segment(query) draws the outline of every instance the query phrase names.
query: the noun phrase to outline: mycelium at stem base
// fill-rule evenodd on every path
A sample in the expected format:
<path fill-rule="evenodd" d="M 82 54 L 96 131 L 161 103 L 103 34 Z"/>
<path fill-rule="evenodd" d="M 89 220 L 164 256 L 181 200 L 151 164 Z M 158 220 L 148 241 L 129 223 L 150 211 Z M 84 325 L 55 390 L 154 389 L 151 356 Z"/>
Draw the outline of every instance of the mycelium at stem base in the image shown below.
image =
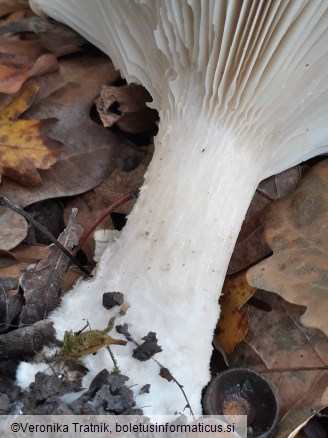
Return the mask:
<path fill-rule="evenodd" d="M 229 260 L 242 222 L 258 182 L 259 157 L 244 154 L 243 149 L 230 134 L 219 129 L 217 122 L 212 124 L 208 122 L 209 118 L 196 105 L 190 108 L 186 107 L 182 115 L 173 118 L 162 115 L 160 131 L 157 137 L 154 157 L 149 167 L 141 194 L 118 241 L 105 252 L 99 264 L 95 277 L 92 281 L 81 281 L 63 300 L 61 308 L 52 315 L 58 335 L 62 337 L 66 329 L 79 330 L 83 319 L 87 319 L 93 329 L 105 327 L 112 313 L 102 307 L 102 296 L 104 292 L 119 291 L 123 293 L 126 301 L 130 306 L 125 316 L 117 318 L 116 324 L 128 323 L 131 336 L 138 341 L 150 331 L 155 332 L 163 351 L 154 356 L 163 366 L 167 367 L 184 388 L 195 414 L 201 413 L 201 391 L 210 379 L 209 369 L 213 333 L 219 314 L 218 300 Z M 137 384 L 136 390 L 146 383 L 151 383 L 150 393 L 137 398 L 139 405 L 148 406 L 143 410 L 148 414 L 170 414 L 183 411 L 186 403 L 179 388 L 159 376 L 159 367 L 154 361 L 140 362 L 131 357 L 135 345 L 111 348 L 122 372 L 130 377 L 130 385 Z M 87 358 L 86 364 L 92 372 L 88 380 L 104 367 L 112 368 L 108 352 L 105 350 Z"/>

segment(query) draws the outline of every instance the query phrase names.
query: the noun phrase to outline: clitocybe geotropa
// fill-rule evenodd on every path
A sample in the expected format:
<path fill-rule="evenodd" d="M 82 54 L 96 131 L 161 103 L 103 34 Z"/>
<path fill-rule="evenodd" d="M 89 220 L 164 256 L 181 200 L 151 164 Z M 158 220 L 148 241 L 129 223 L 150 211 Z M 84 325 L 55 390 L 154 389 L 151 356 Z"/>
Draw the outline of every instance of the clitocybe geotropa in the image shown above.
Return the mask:
<path fill-rule="evenodd" d="M 219 315 L 218 299 L 230 257 L 245 214 L 258 183 L 263 179 L 313 156 L 328 151 L 328 56 L 328 1 L 193 0 L 188 1 L 142 0 L 38 0 L 38 4 L 51 16 L 70 25 L 109 55 L 128 82 L 138 82 L 145 86 L 153 97 L 153 105 L 160 113 L 159 132 L 155 140 L 155 153 L 147 173 L 141 193 L 118 242 L 107 250 L 100 261 L 94 280 L 77 284 L 64 299 L 61 308 L 52 315 L 59 337 L 67 330 L 79 330 L 82 318 L 87 318 L 93 328 L 101 328 L 109 321 L 109 312 L 102 307 L 102 293 L 109 291 L 122 291 L 130 307 L 119 323 L 128 322 L 131 335 L 138 340 L 150 331 L 155 331 L 163 351 L 155 355 L 183 385 L 195 413 L 201 413 L 201 390 L 208 381 L 213 331 Z M 146 413 L 172 413 L 183 410 L 185 401 L 179 389 L 160 377 L 158 367 L 153 361 L 139 362 L 132 359 L 132 346 L 114 349 L 114 354 L 122 371 L 130 377 L 131 384 L 151 383 L 150 394 L 143 396 L 141 403 Z M 93 373 L 110 364 L 107 350 L 87 359 L 87 365 Z"/>

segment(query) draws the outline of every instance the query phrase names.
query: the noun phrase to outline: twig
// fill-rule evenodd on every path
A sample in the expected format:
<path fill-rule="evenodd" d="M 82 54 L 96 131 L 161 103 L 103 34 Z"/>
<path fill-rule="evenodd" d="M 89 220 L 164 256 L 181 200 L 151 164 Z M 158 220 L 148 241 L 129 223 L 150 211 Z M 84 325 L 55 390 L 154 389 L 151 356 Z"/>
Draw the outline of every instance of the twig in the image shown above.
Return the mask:
<path fill-rule="evenodd" d="M 73 253 L 75 256 L 82 247 L 88 238 L 98 225 L 111 213 L 117 208 L 130 200 L 138 198 L 140 191 L 136 190 L 128 193 L 124 195 L 108 207 L 101 212 L 101 213 L 91 225 L 84 231 L 76 248 L 74 249 Z"/>
<path fill-rule="evenodd" d="M 80 270 L 88 276 L 90 276 L 90 273 L 75 257 L 44 227 L 29 214 L 21 208 L 13 203 L 6 197 L 0 196 L 0 205 L 8 206 L 8 208 L 24 217 L 24 218 L 43 233 L 72 261 L 75 265 L 79 267 Z"/>

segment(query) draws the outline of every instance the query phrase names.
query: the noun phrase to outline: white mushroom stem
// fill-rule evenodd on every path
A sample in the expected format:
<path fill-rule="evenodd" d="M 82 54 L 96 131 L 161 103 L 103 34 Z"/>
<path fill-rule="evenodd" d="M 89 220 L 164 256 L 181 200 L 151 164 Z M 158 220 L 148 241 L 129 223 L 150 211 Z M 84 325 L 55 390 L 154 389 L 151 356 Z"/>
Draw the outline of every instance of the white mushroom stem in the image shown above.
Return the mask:
<path fill-rule="evenodd" d="M 64 298 L 62 306 L 52 317 L 60 337 L 66 329 L 79 330 L 82 318 L 87 318 L 93 328 L 104 328 L 110 315 L 102 306 L 102 293 L 109 291 L 122 291 L 130 307 L 126 315 L 119 318 L 118 323 L 127 322 L 132 336 L 138 341 L 150 331 L 155 331 L 163 351 L 155 356 L 176 378 L 184 387 L 195 413 L 200 413 L 201 389 L 208 382 L 212 335 L 219 313 L 218 299 L 228 263 L 243 219 L 257 184 L 261 179 L 283 170 L 307 158 L 327 150 L 328 137 L 327 2 L 323 1 L 210 1 L 88 1 L 38 0 L 47 12 L 73 26 L 108 53 L 129 81 L 139 81 L 149 89 L 160 112 L 160 130 L 155 143 L 155 153 L 147 174 L 141 195 L 118 242 L 106 250 L 101 260 L 94 280 L 80 283 Z M 152 383 L 150 394 L 139 400 L 148 414 L 172 413 L 183 410 L 185 402 L 179 389 L 158 376 L 158 365 L 152 361 L 140 363 L 131 358 L 132 345 L 112 349 L 123 372 L 130 377 L 131 384 Z M 86 359 L 93 374 L 110 363 L 105 351 Z"/>
<path fill-rule="evenodd" d="M 185 115 L 166 120 L 162 118 L 161 130 L 156 140 L 155 154 L 147 172 L 145 183 L 137 206 L 133 210 L 118 242 L 107 251 L 101 260 L 95 280 L 81 283 L 75 290 L 77 294 L 67 296 L 61 308 L 53 315 L 60 337 L 68 326 L 74 329 L 80 328 L 82 318 L 87 318 L 92 327 L 104 327 L 109 317 L 108 311 L 102 308 L 102 293 L 108 291 L 122 291 L 130 307 L 125 317 L 117 319 L 117 323 L 127 322 L 132 336 L 138 341 L 150 331 L 155 331 L 163 351 L 155 356 L 175 377 L 184 386 L 192 407 L 199 414 L 202 387 L 209 381 L 209 361 L 212 349 L 212 336 L 219 314 L 218 298 L 225 275 L 230 256 L 244 216 L 258 182 L 257 164 L 260 156 L 250 154 L 230 135 L 208 121 L 208 114 L 199 114 L 196 107 L 189 108 L 187 103 L 185 109 Z M 143 404 L 151 404 L 151 413 L 182 411 L 186 404 L 178 388 L 159 377 L 159 368 L 154 362 L 142 363 L 131 358 L 132 345 L 128 352 L 126 348 L 113 347 L 114 354 L 123 372 L 129 376 L 132 384 L 152 383 L 151 401 L 146 400 Z M 90 367 L 95 373 L 97 366 L 93 363 Z M 99 371 L 105 364 L 101 362 Z"/>

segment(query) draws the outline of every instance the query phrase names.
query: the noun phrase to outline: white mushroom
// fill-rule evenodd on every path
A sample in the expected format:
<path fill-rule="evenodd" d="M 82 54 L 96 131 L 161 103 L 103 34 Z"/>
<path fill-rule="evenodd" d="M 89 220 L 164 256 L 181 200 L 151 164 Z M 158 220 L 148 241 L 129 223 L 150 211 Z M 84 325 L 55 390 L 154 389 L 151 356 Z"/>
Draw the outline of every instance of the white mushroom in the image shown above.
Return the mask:
<path fill-rule="evenodd" d="M 51 16 L 68 24 L 108 54 L 129 82 L 138 82 L 146 87 L 153 97 L 153 106 L 160 111 L 160 124 L 155 143 L 155 153 L 146 175 L 140 198 L 133 210 L 119 240 L 104 253 L 93 281 L 79 282 L 64 299 L 61 308 L 51 316 L 61 337 L 66 329 L 80 330 L 82 318 L 87 318 L 93 328 L 104 328 L 110 315 L 102 306 L 102 293 L 109 291 L 122 291 L 130 306 L 127 313 L 119 322 L 128 322 L 131 335 L 138 341 L 150 331 L 155 331 L 163 351 L 155 356 L 183 385 L 195 413 L 201 413 L 201 391 L 210 378 L 209 369 L 213 330 L 219 315 L 218 299 L 230 257 L 245 214 L 258 183 L 263 179 L 313 156 L 328 151 L 328 25 L 327 1 L 245 0 L 171 0 L 38 0 L 38 4 Z M 139 363 L 131 357 L 132 346 L 127 348 L 117 347 L 113 351 L 120 367 L 130 378 L 131 384 L 152 383 L 150 393 L 139 399 L 147 414 L 182 412 L 186 403 L 178 387 L 158 376 L 158 365 L 152 361 Z M 93 373 L 111 364 L 105 350 L 86 360 Z"/>

